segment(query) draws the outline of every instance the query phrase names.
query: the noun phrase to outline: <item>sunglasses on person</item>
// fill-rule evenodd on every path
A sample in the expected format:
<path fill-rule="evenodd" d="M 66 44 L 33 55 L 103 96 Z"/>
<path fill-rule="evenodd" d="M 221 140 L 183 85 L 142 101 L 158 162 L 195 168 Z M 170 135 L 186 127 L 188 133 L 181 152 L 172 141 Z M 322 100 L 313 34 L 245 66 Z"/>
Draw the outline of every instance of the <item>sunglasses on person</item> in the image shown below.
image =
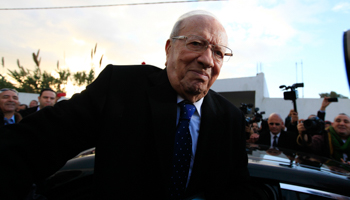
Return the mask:
<path fill-rule="evenodd" d="M 16 93 L 18 96 L 18 91 L 14 89 L 6 88 L 4 88 L 0 90 L 0 93 L 7 91 L 11 91 Z"/>
<path fill-rule="evenodd" d="M 279 123 L 269 123 L 269 125 L 273 126 L 274 125 L 279 126 L 281 124 Z"/>

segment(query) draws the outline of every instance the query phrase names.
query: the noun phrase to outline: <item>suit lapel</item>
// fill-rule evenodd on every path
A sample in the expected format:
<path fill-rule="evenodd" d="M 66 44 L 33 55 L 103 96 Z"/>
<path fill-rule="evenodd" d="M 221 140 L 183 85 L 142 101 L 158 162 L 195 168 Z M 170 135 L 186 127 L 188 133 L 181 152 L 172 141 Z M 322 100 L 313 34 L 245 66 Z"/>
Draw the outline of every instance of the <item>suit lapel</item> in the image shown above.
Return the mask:
<path fill-rule="evenodd" d="M 170 176 L 171 170 L 170 165 L 171 167 L 173 150 L 174 136 L 176 129 L 177 104 L 176 102 L 177 94 L 170 84 L 167 77 L 166 70 L 161 71 L 161 72 L 151 76 L 150 79 L 153 85 L 147 92 L 148 96 L 148 100 L 151 108 L 151 113 L 152 123 L 156 147 L 159 158 L 163 176 L 165 182 Z"/>
<path fill-rule="evenodd" d="M 195 192 L 194 188 L 203 183 L 199 182 L 205 177 L 201 177 L 206 174 L 207 166 L 211 162 L 211 158 L 215 153 L 216 150 L 221 147 L 216 142 L 221 139 L 221 133 L 223 133 L 224 124 L 221 118 L 221 113 L 223 112 L 218 109 L 212 96 L 210 91 L 204 99 L 201 109 L 201 121 L 199 134 L 195 159 L 194 165 L 192 171 L 190 182 L 188 188 L 188 192 L 191 193 Z"/>

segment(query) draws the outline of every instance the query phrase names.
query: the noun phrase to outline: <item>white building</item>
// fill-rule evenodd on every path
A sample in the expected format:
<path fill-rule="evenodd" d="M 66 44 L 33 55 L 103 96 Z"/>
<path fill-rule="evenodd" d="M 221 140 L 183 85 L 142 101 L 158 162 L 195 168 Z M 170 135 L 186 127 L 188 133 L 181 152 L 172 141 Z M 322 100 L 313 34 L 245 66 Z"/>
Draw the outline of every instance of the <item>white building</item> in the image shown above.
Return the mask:
<path fill-rule="evenodd" d="M 262 118 L 266 118 L 272 113 L 278 113 L 284 118 L 286 117 L 291 109 L 293 109 L 293 104 L 291 100 L 285 100 L 282 98 L 269 98 L 269 94 L 263 72 L 254 77 L 237 78 L 225 79 L 220 79 L 215 82 L 211 88 L 225 97 L 235 105 L 240 108 L 241 103 L 252 103 L 259 108 L 259 112 L 262 111 L 266 111 Z M 316 112 L 320 109 L 323 98 L 298 98 L 296 101 L 298 114 L 300 119 L 306 119 L 309 115 L 318 113 Z M 345 113 L 350 115 L 350 99 L 340 99 L 335 103 L 331 103 L 326 109 L 326 113 L 325 120 L 333 121 L 336 116 L 340 113 Z"/>

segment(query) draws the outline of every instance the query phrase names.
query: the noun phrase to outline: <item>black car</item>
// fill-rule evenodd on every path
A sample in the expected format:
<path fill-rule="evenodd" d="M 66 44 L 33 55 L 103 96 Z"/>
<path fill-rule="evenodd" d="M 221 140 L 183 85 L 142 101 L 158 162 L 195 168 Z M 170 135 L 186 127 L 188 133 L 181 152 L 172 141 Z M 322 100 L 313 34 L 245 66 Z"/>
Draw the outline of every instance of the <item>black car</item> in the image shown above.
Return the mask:
<path fill-rule="evenodd" d="M 266 147 L 253 144 L 247 144 L 247 151 L 249 162 L 248 166 L 252 180 L 251 181 L 251 190 L 258 199 L 280 200 L 333 199 L 350 199 L 350 166 L 330 159 L 309 154 L 284 150 L 270 149 Z M 65 166 L 49 178 L 46 181 L 39 189 L 36 193 L 43 194 L 48 200 L 59 199 L 67 199 L 78 200 L 89 199 L 93 186 L 94 161 L 95 157 L 93 148 L 83 152 L 67 162 Z M 197 197 L 193 199 L 206 199 L 202 197 Z"/>

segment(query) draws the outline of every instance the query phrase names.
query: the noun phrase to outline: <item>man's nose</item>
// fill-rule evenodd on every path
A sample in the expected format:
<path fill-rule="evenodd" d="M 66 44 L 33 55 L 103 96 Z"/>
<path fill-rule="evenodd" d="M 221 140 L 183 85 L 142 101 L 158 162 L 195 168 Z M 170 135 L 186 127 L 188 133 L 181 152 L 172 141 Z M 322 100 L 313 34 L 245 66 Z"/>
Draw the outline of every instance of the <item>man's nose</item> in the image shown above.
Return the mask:
<path fill-rule="evenodd" d="M 205 68 L 214 67 L 214 59 L 213 52 L 210 46 L 208 46 L 206 50 L 202 52 L 200 56 L 199 56 L 197 60 L 204 65 Z"/>

